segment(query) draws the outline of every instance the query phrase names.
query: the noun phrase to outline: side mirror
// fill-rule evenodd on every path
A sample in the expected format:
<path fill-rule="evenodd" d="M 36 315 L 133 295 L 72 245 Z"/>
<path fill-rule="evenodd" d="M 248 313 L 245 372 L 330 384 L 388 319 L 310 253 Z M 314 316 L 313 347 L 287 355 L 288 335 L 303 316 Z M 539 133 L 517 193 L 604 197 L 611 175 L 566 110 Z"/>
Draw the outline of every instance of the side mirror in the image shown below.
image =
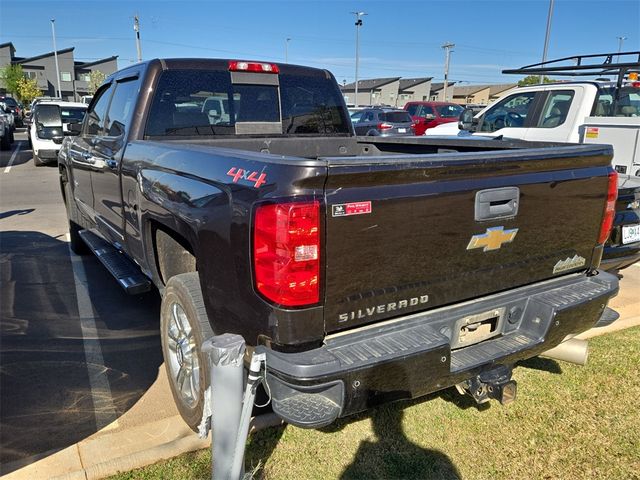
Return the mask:
<path fill-rule="evenodd" d="M 67 129 L 68 127 L 68 134 L 76 136 L 81 134 L 82 128 L 82 124 L 80 123 L 69 123 Z"/>
<path fill-rule="evenodd" d="M 469 108 L 465 108 L 460 115 L 459 119 L 458 126 L 460 130 L 471 131 L 475 131 L 475 126 L 477 123 L 474 118 L 474 114 L 473 110 Z"/>

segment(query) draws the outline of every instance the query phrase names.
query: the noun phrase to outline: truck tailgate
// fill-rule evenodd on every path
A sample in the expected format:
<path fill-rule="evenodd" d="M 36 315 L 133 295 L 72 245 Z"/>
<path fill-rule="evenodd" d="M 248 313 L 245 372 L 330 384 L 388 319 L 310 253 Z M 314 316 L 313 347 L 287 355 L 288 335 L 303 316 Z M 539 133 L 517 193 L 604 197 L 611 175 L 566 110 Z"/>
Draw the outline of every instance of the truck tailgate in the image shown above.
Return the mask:
<path fill-rule="evenodd" d="M 607 174 L 613 152 L 609 146 L 585 145 L 501 152 L 343 158 L 326 158 L 329 173 L 326 185 L 325 331 L 332 332 L 482 296 L 588 268 L 599 233 L 607 191 Z"/>

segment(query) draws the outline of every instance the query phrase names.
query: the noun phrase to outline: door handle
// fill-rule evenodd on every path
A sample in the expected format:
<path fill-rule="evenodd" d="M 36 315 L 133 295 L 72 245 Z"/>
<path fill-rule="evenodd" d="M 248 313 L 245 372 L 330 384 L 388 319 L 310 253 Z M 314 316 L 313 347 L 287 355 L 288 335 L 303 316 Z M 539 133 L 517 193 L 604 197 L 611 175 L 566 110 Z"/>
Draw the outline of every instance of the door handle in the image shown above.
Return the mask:
<path fill-rule="evenodd" d="M 500 188 L 483 190 L 476 193 L 475 202 L 475 221 L 481 221 L 502 218 L 514 217 L 518 214 L 520 192 L 518 187 L 504 187 Z"/>

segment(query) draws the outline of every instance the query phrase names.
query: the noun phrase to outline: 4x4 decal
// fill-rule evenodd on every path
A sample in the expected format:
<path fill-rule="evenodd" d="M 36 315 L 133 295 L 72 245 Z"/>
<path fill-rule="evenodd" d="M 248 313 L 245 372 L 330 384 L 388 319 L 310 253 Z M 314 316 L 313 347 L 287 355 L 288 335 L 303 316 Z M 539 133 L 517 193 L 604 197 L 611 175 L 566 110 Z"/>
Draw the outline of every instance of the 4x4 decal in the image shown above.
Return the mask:
<path fill-rule="evenodd" d="M 254 183 L 254 187 L 258 188 L 265 183 L 267 177 L 265 171 L 259 172 L 255 171 L 251 172 L 237 167 L 232 167 L 227 173 L 227 175 L 232 177 L 233 183 L 237 183 L 241 180 L 245 180 Z"/>

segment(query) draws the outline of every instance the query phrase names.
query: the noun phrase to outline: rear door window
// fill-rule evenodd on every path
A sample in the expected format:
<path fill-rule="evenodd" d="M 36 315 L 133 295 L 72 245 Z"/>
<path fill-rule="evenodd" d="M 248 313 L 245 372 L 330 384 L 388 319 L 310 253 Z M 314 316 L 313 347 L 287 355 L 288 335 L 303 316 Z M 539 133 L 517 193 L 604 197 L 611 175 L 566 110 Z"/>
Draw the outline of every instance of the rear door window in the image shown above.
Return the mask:
<path fill-rule="evenodd" d="M 420 110 L 419 116 L 423 117 L 427 117 L 428 115 L 435 116 L 435 113 L 432 107 L 430 106 L 422 106 Z"/>
<path fill-rule="evenodd" d="M 554 128 L 565 123 L 574 95 L 574 91 L 553 91 L 549 92 L 543 108 L 542 113 L 536 127 L 545 128 Z"/>

